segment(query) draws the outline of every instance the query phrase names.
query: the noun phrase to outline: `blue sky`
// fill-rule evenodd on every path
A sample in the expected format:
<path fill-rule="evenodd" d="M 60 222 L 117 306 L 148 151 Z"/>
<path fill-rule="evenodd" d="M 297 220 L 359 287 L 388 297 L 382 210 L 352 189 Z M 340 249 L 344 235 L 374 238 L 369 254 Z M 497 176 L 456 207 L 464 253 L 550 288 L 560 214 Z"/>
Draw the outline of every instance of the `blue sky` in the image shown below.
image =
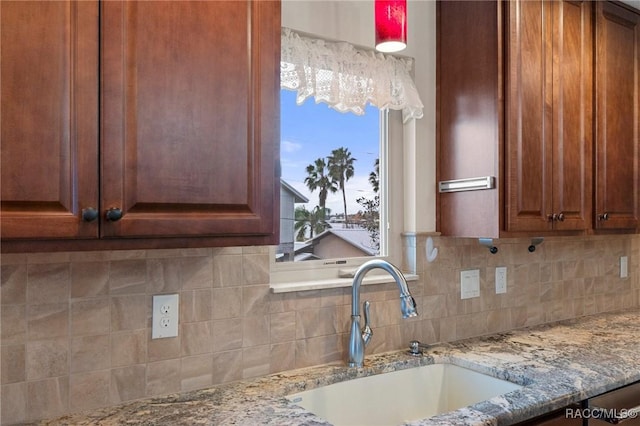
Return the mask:
<path fill-rule="evenodd" d="M 316 104 L 312 97 L 299 106 L 296 105 L 296 91 L 281 90 L 281 156 L 282 178 L 311 200 L 306 206 L 309 210 L 318 205 L 318 191 L 311 193 L 304 183 L 306 167 L 320 157 L 326 158 L 334 148 L 347 147 L 356 160 L 354 164 L 355 176 L 347 182 L 347 209 L 349 214 L 355 213 L 362 208 L 355 200 L 360 197 L 373 198 L 373 192 L 367 178 L 372 170 L 379 151 L 379 113 L 377 108 L 368 105 L 364 115 L 358 116 L 352 113 L 339 113 L 324 103 Z M 327 206 L 334 213 L 343 213 L 342 194 L 339 190 L 336 194 L 330 194 L 327 200 Z"/>

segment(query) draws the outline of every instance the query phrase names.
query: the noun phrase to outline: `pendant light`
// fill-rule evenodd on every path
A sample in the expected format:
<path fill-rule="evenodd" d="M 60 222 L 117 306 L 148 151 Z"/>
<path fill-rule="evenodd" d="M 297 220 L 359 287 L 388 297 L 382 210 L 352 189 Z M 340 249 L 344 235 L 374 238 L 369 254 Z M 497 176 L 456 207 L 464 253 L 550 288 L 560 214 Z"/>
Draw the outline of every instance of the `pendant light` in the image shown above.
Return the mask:
<path fill-rule="evenodd" d="M 397 52 L 406 48 L 407 36 L 407 0 L 374 0 L 375 4 L 375 21 L 376 43 L 376 50 L 386 53 Z"/>

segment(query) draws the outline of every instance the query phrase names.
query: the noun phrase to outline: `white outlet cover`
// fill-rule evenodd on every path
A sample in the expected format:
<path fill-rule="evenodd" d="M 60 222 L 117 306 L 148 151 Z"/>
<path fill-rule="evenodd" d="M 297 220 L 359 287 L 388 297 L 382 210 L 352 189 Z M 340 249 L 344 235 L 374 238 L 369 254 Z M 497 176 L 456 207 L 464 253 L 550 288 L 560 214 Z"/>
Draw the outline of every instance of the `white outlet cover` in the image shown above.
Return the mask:
<path fill-rule="evenodd" d="M 179 294 L 171 294 L 169 295 L 154 295 L 153 298 L 152 323 L 152 339 L 165 338 L 178 336 L 179 301 Z"/>
<path fill-rule="evenodd" d="M 465 299 L 472 298 L 481 296 L 480 295 L 479 276 L 479 272 L 478 268 L 473 270 L 466 270 L 460 272 L 461 291 L 461 299 Z"/>
<path fill-rule="evenodd" d="M 495 288 L 496 294 L 503 294 L 507 292 L 507 267 L 496 267 L 495 274 Z"/>
<path fill-rule="evenodd" d="M 627 256 L 622 256 L 620 259 L 620 278 L 627 278 L 628 276 L 628 260 Z"/>

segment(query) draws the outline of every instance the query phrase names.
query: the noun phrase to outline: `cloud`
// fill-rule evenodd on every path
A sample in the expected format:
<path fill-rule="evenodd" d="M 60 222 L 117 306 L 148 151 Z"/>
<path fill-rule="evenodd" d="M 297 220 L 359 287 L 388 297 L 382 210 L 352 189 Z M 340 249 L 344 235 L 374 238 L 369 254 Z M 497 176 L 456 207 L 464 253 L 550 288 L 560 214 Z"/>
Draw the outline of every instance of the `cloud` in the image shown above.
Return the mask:
<path fill-rule="evenodd" d="M 307 174 L 305 170 L 309 162 L 302 159 L 282 157 L 280 162 L 282 178 L 291 184 L 294 182 L 298 182 L 303 184 Z"/>
<path fill-rule="evenodd" d="M 281 149 L 282 152 L 291 153 L 296 152 L 302 149 L 302 145 L 299 143 L 286 140 L 282 140 L 280 145 Z"/>

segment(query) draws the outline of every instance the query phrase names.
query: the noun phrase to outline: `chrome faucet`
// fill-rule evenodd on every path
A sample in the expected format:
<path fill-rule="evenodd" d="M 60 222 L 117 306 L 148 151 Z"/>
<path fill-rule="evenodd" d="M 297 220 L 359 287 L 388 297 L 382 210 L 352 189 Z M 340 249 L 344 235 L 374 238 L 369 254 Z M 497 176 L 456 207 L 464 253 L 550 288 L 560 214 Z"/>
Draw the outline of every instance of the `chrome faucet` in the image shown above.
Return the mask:
<path fill-rule="evenodd" d="M 360 289 L 363 279 L 367 272 L 373 269 L 378 268 L 385 270 L 393 277 L 398 286 L 400 293 L 400 308 L 404 319 L 406 318 L 418 316 L 415 301 L 409 291 L 406 280 L 400 270 L 389 262 L 379 259 L 374 259 L 363 263 L 355 273 L 352 285 L 352 304 L 351 329 L 349 343 L 348 367 L 362 367 L 364 363 L 364 349 L 369 342 L 373 333 L 369 325 L 369 302 L 365 301 L 363 305 L 365 321 L 365 328 L 361 331 L 360 325 L 360 318 L 359 303 Z"/>

